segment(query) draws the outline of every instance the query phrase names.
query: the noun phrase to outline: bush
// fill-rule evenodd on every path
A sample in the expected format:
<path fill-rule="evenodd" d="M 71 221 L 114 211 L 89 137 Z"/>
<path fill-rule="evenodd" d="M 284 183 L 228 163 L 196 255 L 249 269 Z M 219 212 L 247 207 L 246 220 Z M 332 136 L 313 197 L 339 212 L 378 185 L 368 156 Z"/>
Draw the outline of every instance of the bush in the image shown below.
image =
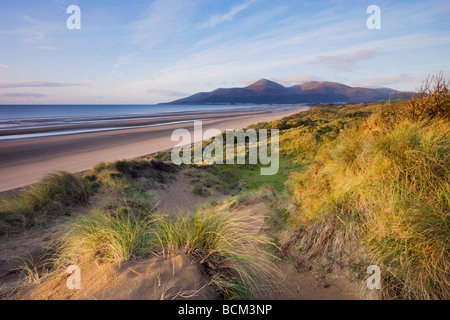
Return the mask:
<path fill-rule="evenodd" d="M 450 79 L 446 78 L 443 72 L 428 77 L 423 83 L 416 94 L 412 94 L 412 96 L 404 102 L 397 102 L 393 103 L 391 111 L 393 115 L 399 115 L 414 121 L 427 119 L 442 118 L 450 121 Z"/>
<path fill-rule="evenodd" d="M 202 186 L 203 185 L 197 184 L 196 184 L 193 189 L 193 193 L 200 196 L 205 197 L 210 195 L 210 191 Z"/>

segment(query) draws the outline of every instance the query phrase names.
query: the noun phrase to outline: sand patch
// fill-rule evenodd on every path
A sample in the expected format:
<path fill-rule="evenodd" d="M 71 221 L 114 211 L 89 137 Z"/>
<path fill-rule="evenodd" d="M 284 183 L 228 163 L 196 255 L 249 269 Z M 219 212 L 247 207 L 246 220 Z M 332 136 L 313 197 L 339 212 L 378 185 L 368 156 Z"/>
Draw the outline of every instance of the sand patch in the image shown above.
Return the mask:
<path fill-rule="evenodd" d="M 101 265 L 93 262 L 87 262 L 80 264 L 81 276 L 81 290 L 68 290 L 67 285 L 68 275 L 63 274 L 40 285 L 27 285 L 14 299 L 41 300 L 174 300 L 194 299 L 199 300 L 218 300 L 220 296 L 212 284 L 205 268 L 191 258 L 181 255 L 167 259 L 160 257 L 156 257 L 139 261 L 130 261 L 120 264 L 105 264 Z"/>
<path fill-rule="evenodd" d="M 167 214 L 171 216 L 186 213 L 192 214 L 195 212 L 195 208 L 199 205 L 205 204 L 211 201 L 215 201 L 219 202 L 225 199 L 227 196 L 217 192 L 211 192 L 211 194 L 207 196 L 201 196 L 193 193 L 193 188 L 195 184 L 191 182 L 191 180 L 185 176 L 184 172 L 182 170 L 178 172 L 174 181 L 165 184 L 151 191 L 154 193 L 157 205 L 156 207 L 159 213 Z"/>

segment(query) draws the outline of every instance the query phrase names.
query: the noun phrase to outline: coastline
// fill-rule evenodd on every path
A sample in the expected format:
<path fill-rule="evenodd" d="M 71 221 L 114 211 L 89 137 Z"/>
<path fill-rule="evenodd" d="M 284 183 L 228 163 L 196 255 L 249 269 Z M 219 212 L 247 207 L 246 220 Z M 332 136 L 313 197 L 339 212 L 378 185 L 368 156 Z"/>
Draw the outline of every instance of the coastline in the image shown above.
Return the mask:
<path fill-rule="evenodd" d="M 113 129 L 109 123 L 98 124 L 89 126 L 70 126 L 54 128 L 46 128 L 45 132 L 54 132 L 58 130 L 71 130 L 76 133 L 62 135 L 57 133 L 53 136 L 43 136 L 30 139 L 20 139 L 0 142 L 0 193 L 24 187 L 38 181 L 47 174 L 61 170 L 72 172 L 80 172 L 89 169 L 97 163 L 145 156 L 174 147 L 178 142 L 171 142 L 171 135 L 174 130 L 183 128 L 193 132 L 193 120 L 203 120 L 203 130 L 214 128 L 222 131 L 242 128 L 261 122 L 278 120 L 290 115 L 305 111 L 309 107 L 300 107 L 292 110 L 273 113 L 267 110 L 229 111 L 222 111 L 205 115 L 197 114 L 178 114 L 168 120 L 154 118 L 129 120 L 123 119 L 115 121 Z M 34 129 L 10 130 L 9 135 L 41 133 L 38 127 Z"/>

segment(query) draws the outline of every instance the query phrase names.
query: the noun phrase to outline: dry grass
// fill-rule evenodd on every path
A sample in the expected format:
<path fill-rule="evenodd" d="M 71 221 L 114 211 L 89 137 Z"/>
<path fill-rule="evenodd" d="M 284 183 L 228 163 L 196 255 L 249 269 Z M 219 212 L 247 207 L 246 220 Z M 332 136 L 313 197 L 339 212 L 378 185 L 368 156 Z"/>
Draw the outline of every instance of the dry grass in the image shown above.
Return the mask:
<path fill-rule="evenodd" d="M 345 130 L 334 142 L 322 145 L 308 170 L 301 174 L 293 174 L 289 184 L 295 204 L 294 213 L 298 227 L 303 229 L 299 241 L 306 259 L 328 259 L 355 265 L 362 262 L 358 257 L 367 253 L 372 263 L 379 265 L 384 273 L 384 285 L 381 297 L 391 299 L 447 299 L 450 295 L 450 201 L 450 125 L 442 113 L 422 112 L 434 117 L 419 120 L 414 116 L 393 117 L 382 108 L 366 121 Z M 409 102 L 404 102 L 404 108 L 409 109 Z"/>

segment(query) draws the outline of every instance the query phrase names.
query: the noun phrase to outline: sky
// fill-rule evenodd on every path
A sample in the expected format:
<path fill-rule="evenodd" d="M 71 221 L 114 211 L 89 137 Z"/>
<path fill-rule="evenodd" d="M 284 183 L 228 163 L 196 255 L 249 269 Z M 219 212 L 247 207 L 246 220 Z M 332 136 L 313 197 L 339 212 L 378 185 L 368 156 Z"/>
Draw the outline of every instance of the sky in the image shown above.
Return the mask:
<path fill-rule="evenodd" d="M 220 87 L 243 87 L 264 77 L 288 86 L 310 81 L 334 81 L 352 86 L 375 87 L 388 87 L 400 90 L 416 90 L 427 75 L 443 71 L 448 75 L 450 71 L 450 0 L 408 1 L 362 1 L 340 0 L 309 1 L 295 0 L 126 0 L 3 0 L 0 15 L 0 104 L 150 104 L 171 101 L 199 92 L 210 91 Z M 78 5 L 81 13 L 81 29 L 69 30 L 65 22 L 71 15 L 66 12 L 69 5 Z M 371 15 L 366 10 L 371 5 L 378 5 L 381 11 L 381 29 L 368 29 L 367 21 Z"/>

